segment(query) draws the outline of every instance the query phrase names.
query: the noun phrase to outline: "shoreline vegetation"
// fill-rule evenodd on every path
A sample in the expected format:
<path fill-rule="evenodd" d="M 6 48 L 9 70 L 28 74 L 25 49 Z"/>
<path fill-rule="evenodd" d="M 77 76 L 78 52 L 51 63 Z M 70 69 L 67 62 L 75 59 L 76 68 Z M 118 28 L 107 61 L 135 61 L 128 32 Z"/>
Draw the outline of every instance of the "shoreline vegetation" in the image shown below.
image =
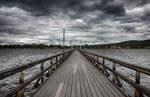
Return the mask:
<path fill-rule="evenodd" d="M 134 40 L 121 42 L 117 43 L 105 44 L 89 45 L 87 44 L 80 46 L 81 45 L 66 46 L 63 47 L 62 45 L 56 45 L 50 44 L 52 45 L 40 44 L 14 44 L 0 45 L 0 49 L 7 48 L 42 48 L 40 49 L 49 48 L 56 48 L 61 49 L 66 48 L 64 49 L 71 48 L 80 48 L 95 49 L 150 49 L 150 39 L 148 40 L 144 40 L 140 41 Z"/>

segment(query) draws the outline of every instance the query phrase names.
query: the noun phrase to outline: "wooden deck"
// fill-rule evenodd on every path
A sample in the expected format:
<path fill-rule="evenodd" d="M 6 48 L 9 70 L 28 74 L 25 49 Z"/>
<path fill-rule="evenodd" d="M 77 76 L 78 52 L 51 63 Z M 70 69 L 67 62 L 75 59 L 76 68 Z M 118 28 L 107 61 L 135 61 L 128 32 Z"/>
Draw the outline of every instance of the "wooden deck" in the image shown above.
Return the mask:
<path fill-rule="evenodd" d="M 57 71 L 47 80 L 45 84 L 41 86 L 38 90 L 33 96 L 34 97 L 125 97 L 110 81 L 93 66 L 87 60 L 84 56 L 81 55 L 78 51 L 74 51 L 70 57 L 63 63 L 61 67 L 57 69 Z"/>

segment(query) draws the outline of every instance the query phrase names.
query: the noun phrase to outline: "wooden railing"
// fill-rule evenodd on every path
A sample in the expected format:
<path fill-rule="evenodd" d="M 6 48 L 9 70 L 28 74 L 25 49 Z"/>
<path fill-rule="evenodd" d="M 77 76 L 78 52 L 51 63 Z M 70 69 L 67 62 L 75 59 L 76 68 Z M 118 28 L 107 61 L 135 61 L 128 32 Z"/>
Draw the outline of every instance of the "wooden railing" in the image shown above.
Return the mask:
<path fill-rule="evenodd" d="M 96 55 L 98 54 L 91 53 L 87 51 L 80 50 L 80 54 L 81 53 L 91 62 L 96 65 L 96 67 L 102 71 L 102 73 L 109 77 L 111 75 L 107 72 L 110 71 L 112 74 L 112 81 L 118 85 L 120 87 L 122 87 L 122 85 L 119 79 L 120 78 L 135 88 L 135 97 L 144 97 L 145 94 L 148 97 L 150 97 L 150 90 L 146 87 L 140 84 L 140 79 L 141 81 L 140 74 L 142 73 L 147 75 L 150 76 L 150 68 L 142 67 L 143 66 L 138 66 L 134 64 L 132 64 L 118 60 L 111 58 L 106 57 L 101 55 Z M 116 64 L 119 65 L 120 65 L 127 68 L 135 71 L 135 81 L 126 77 L 126 76 L 117 71 L 116 70 L 116 66 L 117 68 Z M 105 61 L 108 61 L 112 63 L 112 67 L 108 66 Z"/>
<path fill-rule="evenodd" d="M 43 83 L 44 81 L 44 76 L 47 77 L 60 66 L 65 59 L 69 57 L 69 56 L 72 52 L 72 50 L 68 51 L 67 51 L 63 53 L 50 57 L 46 58 L 36 61 L 27 64 L 21 65 L 14 67 L 4 70 L 0 71 L 0 80 L 2 80 L 17 73 L 19 73 L 19 85 L 16 87 L 12 89 L 1 95 L 0 96 L 1 97 L 13 97 L 11 96 L 22 97 L 24 94 L 24 87 L 28 85 L 30 83 L 36 79 L 37 79 L 36 83 L 34 85 L 35 88 L 39 86 L 40 84 L 39 82 Z M 24 80 L 24 75 L 23 71 L 34 66 L 39 65 L 40 63 L 40 70 L 42 70 L 38 73 L 29 78 L 30 79 Z M 44 68 L 44 62 L 46 62 L 49 61 L 49 66 L 46 68 Z M 47 72 L 45 75 L 46 70 Z"/>

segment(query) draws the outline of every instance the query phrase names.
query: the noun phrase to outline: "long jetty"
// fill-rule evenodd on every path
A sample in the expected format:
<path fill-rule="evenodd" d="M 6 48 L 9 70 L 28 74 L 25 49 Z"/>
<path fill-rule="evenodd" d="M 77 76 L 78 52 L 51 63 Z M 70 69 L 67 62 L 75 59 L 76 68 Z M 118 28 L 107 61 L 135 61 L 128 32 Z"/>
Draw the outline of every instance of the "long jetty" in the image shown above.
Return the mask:
<path fill-rule="evenodd" d="M 0 71 L 0 80 L 2 80 L 9 77 L 15 75 L 13 74 L 19 73 L 19 83 L 15 88 L 8 91 L 3 94 L 0 94 L 0 97 L 23 97 L 25 92 L 24 91 L 25 87 L 31 83 L 31 82 L 36 81 L 34 85 L 35 88 L 37 88 L 35 92 L 30 96 L 33 97 L 130 97 L 130 95 L 128 95 L 120 89 L 123 87 L 122 81 L 124 81 L 133 87 L 135 90 L 134 96 L 137 97 L 150 97 L 150 90 L 146 87 L 140 84 L 141 76 L 140 78 L 141 73 L 150 76 L 150 69 L 125 62 L 116 59 L 110 58 L 92 53 L 85 50 L 70 50 L 54 56 L 39 60 L 32 62 L 27 64 L 21 65 L 4 70 Z M 117 66 L 115 65 L 119 65 L 135 71 L 135 76 L 134 80 L 128 78 L 120 72 L 116 70 Z M 40 72 L 35 74 L 31 77 L 25 80 L 24 79 L 24 70 L 25 70 L 37 65 L 40 65 Z M 44 67 L 45 62 L 49 62 L 49 66 L 48 67 Z M 45 80 L 46 76 L 48 78 Z"/>

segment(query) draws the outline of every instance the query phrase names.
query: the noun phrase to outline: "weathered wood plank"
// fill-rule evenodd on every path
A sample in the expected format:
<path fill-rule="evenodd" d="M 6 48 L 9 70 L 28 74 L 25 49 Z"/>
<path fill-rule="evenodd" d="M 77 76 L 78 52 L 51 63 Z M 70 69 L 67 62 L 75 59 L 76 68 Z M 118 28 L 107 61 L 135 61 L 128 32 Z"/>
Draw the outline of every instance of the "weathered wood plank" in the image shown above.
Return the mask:
<path fill-rule="evenodd" d="M 91 93 L 92 93 L 93 97 L 97 97 L 96 91 L 94 87 L 95 87 L 93 84 L 92 80 L 91 82 L 91 74 L 89 74 L 89 70 L 88 72 L 86 65 L 85 67 L 85 64 L 83 60 L 82 65 L 83 67 L 86 72 L 86 75 L 85 76 L 89 85 Z"/>
<path fill-rule="evenodd" d="M 79 68 L 77 68 L 77 71 L 76 76 L 77 74 L 76 83 L 76 97 L 81 97 L 81 83 L 79 75 Z"/>
<path fill-rule="evenodd" d="M 62 88 L 63 91 L 61 93 L 61 97 L 65 97 L 68 86 L 70 75 L 71 77 L 71 70 L 70 70 L 67 75 L 65 79 L 63 89 Z"/>
<path fill-rule="evenodd" d="M 91 73 L 89 69 L 91 68 L 87 68 L 87 65 L 86 67 L 87 71 L 89 71 L 88 74 L 90 78 L 92 84 L 96 94 L 96 96 L 101 97 L 103 97 L 103 94 L 101 92 L 103 89 L 99 91 L 99 90 L 97 83 L 99 82 L 96 82 L 94 77 L 95 75 L 94 76 L 92 71 Z"/>
<path fill-rule="evenodd" d="M 81 69 L 79 64 L 79 68 L 78 66 L 79 70 L 79 75 L 80 83 L 81 87 L 80 85 L 81 89 L 81 93 L 82 97 L 87 97 L 86 90 L 85 89 L 85 85 L 83 79 Z"/>

